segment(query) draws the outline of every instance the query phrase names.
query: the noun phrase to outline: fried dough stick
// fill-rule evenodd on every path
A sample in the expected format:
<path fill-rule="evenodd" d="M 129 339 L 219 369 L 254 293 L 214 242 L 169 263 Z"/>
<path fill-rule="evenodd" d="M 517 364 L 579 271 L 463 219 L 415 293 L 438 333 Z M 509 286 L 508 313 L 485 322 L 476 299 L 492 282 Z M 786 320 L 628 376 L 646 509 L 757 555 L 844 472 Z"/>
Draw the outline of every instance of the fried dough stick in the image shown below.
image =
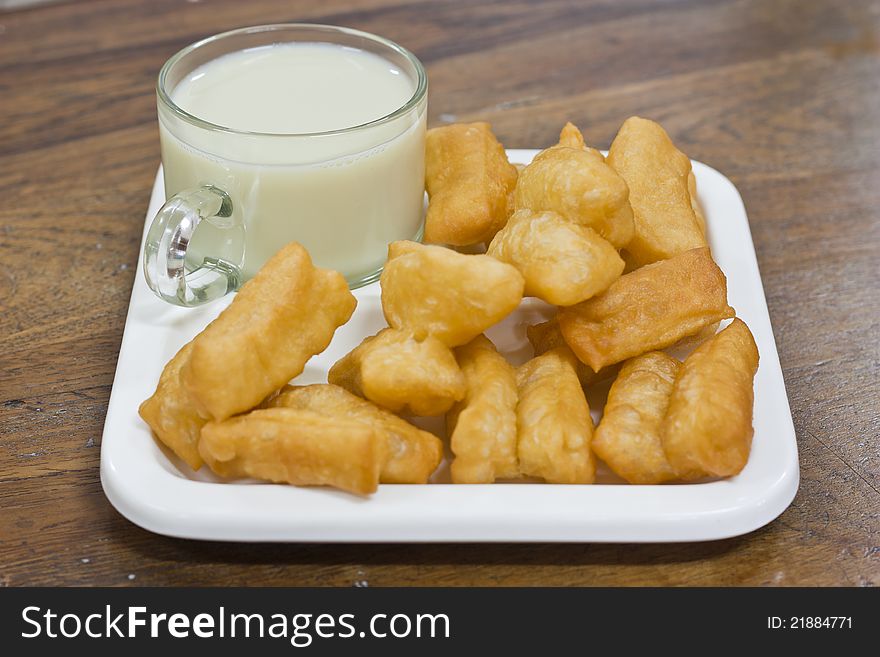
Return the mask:
<path fill-rule="evenodd" d="M 521 301 L 524 287 L 524 279 L 514 267 L 486 255 L 465 255 L 440 246 L 422 245 L 414 242 L 400 241 L 389 245 L 389 257 L 380 279 L 382 289 L 381 298 L 385 317 L 391 327 L 410 331 L 419 341 L 427 336 L 433 336 L 451 348 L 465 344 L 502 319 L 515 309 Z"/>
<path fill-rule="evenodd" d="M 328 381 L 396 413 L 408 411 L 419 416 L 433 416 L 446 413 L 454 402 L 464 398 L 466 386 L 464 377 L 450 348 L 430 335 L 419 341 L 411 333 L 388 328 L 366 339 L 362 343 L 332 366 L 328 374 Z"/>
<path fill-rule="evenodd" d="M 508 198 L 517 181 L 517 170 L 508 160 L 504 149 L 492 132 L 489 123 L 480 122 L 468 124 L 456 124 L 434 128 L 426 133 L 426 187 L 429 197 L 425 228 L 425 242 L 465 246 L 489 241 L 506 222 L 512 209 L 508 209 Z"/>
<path fill-rule="evenodd" d="M 443 447 L 439 438 L 414 426 L 398 416 L 335 385 L 329 384 L 315 384 L 306 386 L 287 386 L 267 403 L 270 408 L 281 407 L 311 411 L 330 417 L 346 418 L 363 423 L 373 428 L 381 435 L 385 436 L 388 443 L 388 459 L 381 469 L 380 483 L 424 484 L 438 466 L 443 456 Z"/>
<path fill-rule="evenodd" d="M 519 473 L 517 462 L 517 428 L 516 417 L 517 395 L 515 370 L 497 351 L 489 339 L 481 335 L 467 344 L 456 348 L 455 355 L 467 382 L 467 392 L 465 398 L 454 406 L 447 415 L 447 427 L 451 436 L 451 449 L 455 456 L 450 469 L 453 483 L 493 483 L 496 479 L 516 477 Z"/>
<path fill-rule="evenodd" d="M 517 371 L 517 384 L 519 399 L 516 412 L 517 418 L 519 468 L 523 474 L 539 477 L 550 483 L 577 484 L 593 483 L 595 476 L 595 463 L 590 445 L 593 434 L 593 425 L 588 404 L 575 372 L 575 359 L 568 350 L 556 348 L 523 364 Z"/>
<path fill-rule="evenodd" d="M 583 303 L 559 310 L 558 319 L 563 337 L 579 359 L 597 372 L 604 367 L 651 351 L 665 348 L 713 323 L 734 316 L 734 311 L 727 303 L 726 278 L 712 259 L 707 247 L 684 252 L 670 259 L 647 265 L 621 277 L 603 293 Z"/>
<path fill-rule="evenodd" d="M 506 226 L 496 234 L 488 249 L 488 254 L 517 268 L 525 280 L 524 295 L 537 297 L 549 303 L 560 306 L 570 306 L 585 300 L 603 291 L 623 273 L 624 263 L 615 248 L 591 228 L 573 223 L 550 211 L 535 213 L 530 210 L 518 210 L 511 218 Z"/>
<path fill-rule="evenodd" d="M 695 210 L 699 208 L 695 198 L 696 188 L 689 158 L 677 149 L 663 128 L 655 122 L 637 117 L 631 117 L 625 121 L 611 145 L 606 161 L 626 182 L 629 189 L 629 201 L 632 208 L 635 231 L 626 249 L 636 267 L 672 257 L 687 250 L 707 246 L 702 214 L 698 217 Z"/>
<path fill-rule="evenodd" d="M 190 358 L 181 367 L 181 381 L 195 401 L 201 415 L 218 420 L 252 409 L 270 394 L 302 372 L 308 359 L 327 347 L 337 327 L 348 321 L 357 305 L 341 273 L 314 267 L 305 247 L 291 242 L 269 260 L 252 279 L 243 286 L 230 305 L 193 340 Z"/>
<path fill-rule="evenodd" d="M 723 477 L 738 474 L 747 463 L 753 434 L 752 418 L 754 397 L 753 380 L 758 368 L 759 355 L 753 336 L 744 322 L 736 318 L 731 324 L 695 350 L 685 361 L 675 381 L 661 435 L 664 452 L 671 465 L 682 478 L 691 479 L 707 475 Z"/>
<path fill-rule="evenodd" d="M 594 435 L 592 447 L 596 455 L 604 461 L 614 473 L 633 484 L 658 484 L 676 479 L 676 473 L 666 458 L 661 441 L 661 429 L 668 407 L 676 375 L 681 367 L 681 362 L 661 352 L 649 352 L 625 362 L 609 392 L 603 415 Z"/>
<path fill-rule="evenodd" d="M 311 411 L 288 408 L 270 408 L 257 410 L 222 421 L 207 423 L 202 430 L 199 450 L 203 459 L 216 474 L 225 477 L 252 477 L 274 482 L 306 486 L 325 485 L 364 495 L 376 491 L 381 470 L 387 459 L 387 441 L 376 429 L 364 423 L 347 418 L 333 418 Z"/>
<path fill-rule="evenodd" d="M 633 216 L 627 185 L 620 175 L 606 163 L 601 153 L 584 145 L 583 138 L 573 125 L 567 124 L 560 136 L 560 143 L 539 153 L 519 175 L 514 194 L 515 210 L 529 209 L 534 212 L 553 211 L 570 221 L 593 229 L 616 248 L 624 247 L 633 236 Z"/>

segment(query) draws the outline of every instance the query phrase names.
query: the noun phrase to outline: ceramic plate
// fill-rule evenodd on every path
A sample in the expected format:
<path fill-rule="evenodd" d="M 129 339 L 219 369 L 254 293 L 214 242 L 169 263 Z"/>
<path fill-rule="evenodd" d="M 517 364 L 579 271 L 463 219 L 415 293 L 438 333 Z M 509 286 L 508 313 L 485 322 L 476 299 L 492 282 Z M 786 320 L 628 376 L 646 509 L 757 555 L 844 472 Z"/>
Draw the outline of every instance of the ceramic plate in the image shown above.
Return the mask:
<path fill-rule="evenodd" d="M 134 523 L 156 533 L 185 538 L 232 541 L 347 542 L 665 542 L 719 539 L 750 532 L 772 521 L 789 505 L 797 490 L 799 474 L 795 434 L 746 213 L 738 191 L 727 178 L 704 164 L 693 162 L 701 202 L 707 218 L 713 255 L 728 278 L 729 302 L 753 332 L 762 357 L 755 381 L 754 438 L 749 463 L 739 476 L 714 482 L 657 486 L 627 486 L 601 468 L 595 485 L 552 485 L 537 483 L 507 483 L 491 485 L 449 485 L 446 464 L 440 468 L 430 486 L 383 485 L 368 499 L 324 488 L 303 488 L 246 481 L 222 483 L 204 468 L 196 474 L 158 444 L 137 414 L 138 404 L 152 393 L 164 364 L 228 304 L 231 297 L 198 309 L 177 308 L 161 301 L 148 289 L 138 265 L 101 445 L 101 478 L 106 495 L 117 510 Z M 338 330 L 329 348 L 309 362 L 297 383 L 325 382 L 328 368 L 364 338 L 384 327 L 377 283 L 355 291 L 359 304 L 351 321 Z M 487 333 L 502 352 L 517 365 L 532 356 L 524 328 L 548 316 L 548 306 L 528 298 L 515 313 Z M 159 169 L 147 215 L 147 223 L 165 200 Z M 511 162 L 529 163 L 537 150 L 509 150 Z M 440 420 L 421 422 L 427 429 L 443 430 Z M 601 406 L 592 398 L 594 419 L 600 416 Z"/>

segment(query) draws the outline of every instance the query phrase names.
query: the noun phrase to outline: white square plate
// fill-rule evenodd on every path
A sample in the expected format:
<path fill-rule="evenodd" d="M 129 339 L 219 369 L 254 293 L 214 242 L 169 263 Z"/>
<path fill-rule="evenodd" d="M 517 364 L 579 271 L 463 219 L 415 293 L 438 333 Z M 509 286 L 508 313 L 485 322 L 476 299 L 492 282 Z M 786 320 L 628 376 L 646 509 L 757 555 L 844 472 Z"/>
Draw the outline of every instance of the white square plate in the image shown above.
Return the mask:
<path fill-rule="evenodd" d="M 754 333 L 760 352 L 760 366 L 755 380 L 754 437 L 749 465 L 736 477 L 705 483 L 653 486 L 624 485 L 602 470 L 595 485 L 552 485 L 536 483 L 509 483 L 490 485 L 383 485 L 368 499 L 325 488 L 307 488 L 251 482 L 222 483 L 204 468 L 196 474 L 157 443 L 137 413 L 138 404 L 152 393 L 164 364 L 228 304 L 232 297 L 198 309 L 177 308 L 157 299 L 147 287 L 139 261 L 103 434 L 100 475 L 106 495 L 116 509 L 134 523 L 153 532 L 184 538 L 237 541 L 400 542 L 669 542 L 719 539 L 750 532 L 772 521 L 789 505 L 797 490 L 799 474 L 795 434 L 746 214 L 739 193 L 728 179 L 710 167 L 694 161 L 699 196 L 707 218 L 713 255 L 728 278 L 729 302 Z M 377 283 L 355 291 L 359 304 L 352 320 L 338 330 L 328 350 L 311 360 L 296 383 L 325 382 L 328 368 L 364 338 L 384 326 Z M 532 351 L 525 337 L 525 326 L 544 319 L 548 306 L 528 298 L 515 313 L 487 333 L 515 365 L 529 358 Z M 159 169 L 147 215 L 148 223 L 165 200 Z M 510 161 L 527 163 L 538 151 L 510 150 Z M 449 481 L 445 465 L 434 478 L 438 482 Z"/>

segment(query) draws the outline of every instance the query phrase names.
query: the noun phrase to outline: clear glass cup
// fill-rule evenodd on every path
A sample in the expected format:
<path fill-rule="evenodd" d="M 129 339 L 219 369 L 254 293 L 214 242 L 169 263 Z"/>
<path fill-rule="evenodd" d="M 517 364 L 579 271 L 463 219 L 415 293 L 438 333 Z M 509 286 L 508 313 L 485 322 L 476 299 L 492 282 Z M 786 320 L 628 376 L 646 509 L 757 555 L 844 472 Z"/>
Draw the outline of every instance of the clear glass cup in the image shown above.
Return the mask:
<path fill-rule="evenodd" d="M 295 240 L 305 245 L 317 265 L 342 271 L 353 289 L 377 279 L 387 255 L 387 243 L 402 239 L 422 239 L 424 192 L 424 141 L 427 107 L 427 75 L 415 55 L 392 42 L 372 34 L 335 26 L 304 24 L 281 24 L 245 28 L 213 36 L 184 48 L 165 63 L 158 77 L 157 100 L 166 202 L 149 227 L 144 250 L 144 269 L 148 285 L 161 299 L 180 306 L 198 306 L 235 290 L 253 275 L 282 245 Z M 230 52 L 289 42 L 330 43 L 359 49 L 384 57 L 412 79 L 414 93 L 406 103 L 384 117 L 356 126 L 316 133 L 285 134 L 250 132 L 213 124 L 183 110 L 171 100 L 175 86 L 199 66 Z"/>

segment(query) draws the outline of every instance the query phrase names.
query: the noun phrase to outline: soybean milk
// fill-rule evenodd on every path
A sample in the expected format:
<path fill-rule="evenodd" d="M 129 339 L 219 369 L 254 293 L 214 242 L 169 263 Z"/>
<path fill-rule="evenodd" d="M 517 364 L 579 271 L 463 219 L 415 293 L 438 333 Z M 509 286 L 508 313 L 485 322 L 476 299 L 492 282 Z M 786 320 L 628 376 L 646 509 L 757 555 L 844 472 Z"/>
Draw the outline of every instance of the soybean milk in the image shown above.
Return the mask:
<path fill-rule="evenodd" d="M 340 134 L 314 134 L 367 124 L 390 114 L 410 101 L 417 83 L 409 74 L 382 57 L 359 49 L 324 43 L 287 43 L 229 53 L 200 66 L 179 82 L 170 94 L 173 102 L 185 112 L 229 131 L 194 125 L 160 109 L 160 135 L 167 196 L 207 183 L 223 189 L 232 199 L 234 217 L 244 225 L 245 261 L 243 273 L 247 280 L 282 246 L 293 239 L 305 245 L 317 265 L 337 269 L 353 282 L 383 266 L 389 241 L 415 238 L 420 231 L 423 206 L 425 103 L 400 118 Z M 200 263 L 204 257 L 225 257 L 236 250 L 236 234 L 202 222 L 189 246 L 188 261 Z"/>

